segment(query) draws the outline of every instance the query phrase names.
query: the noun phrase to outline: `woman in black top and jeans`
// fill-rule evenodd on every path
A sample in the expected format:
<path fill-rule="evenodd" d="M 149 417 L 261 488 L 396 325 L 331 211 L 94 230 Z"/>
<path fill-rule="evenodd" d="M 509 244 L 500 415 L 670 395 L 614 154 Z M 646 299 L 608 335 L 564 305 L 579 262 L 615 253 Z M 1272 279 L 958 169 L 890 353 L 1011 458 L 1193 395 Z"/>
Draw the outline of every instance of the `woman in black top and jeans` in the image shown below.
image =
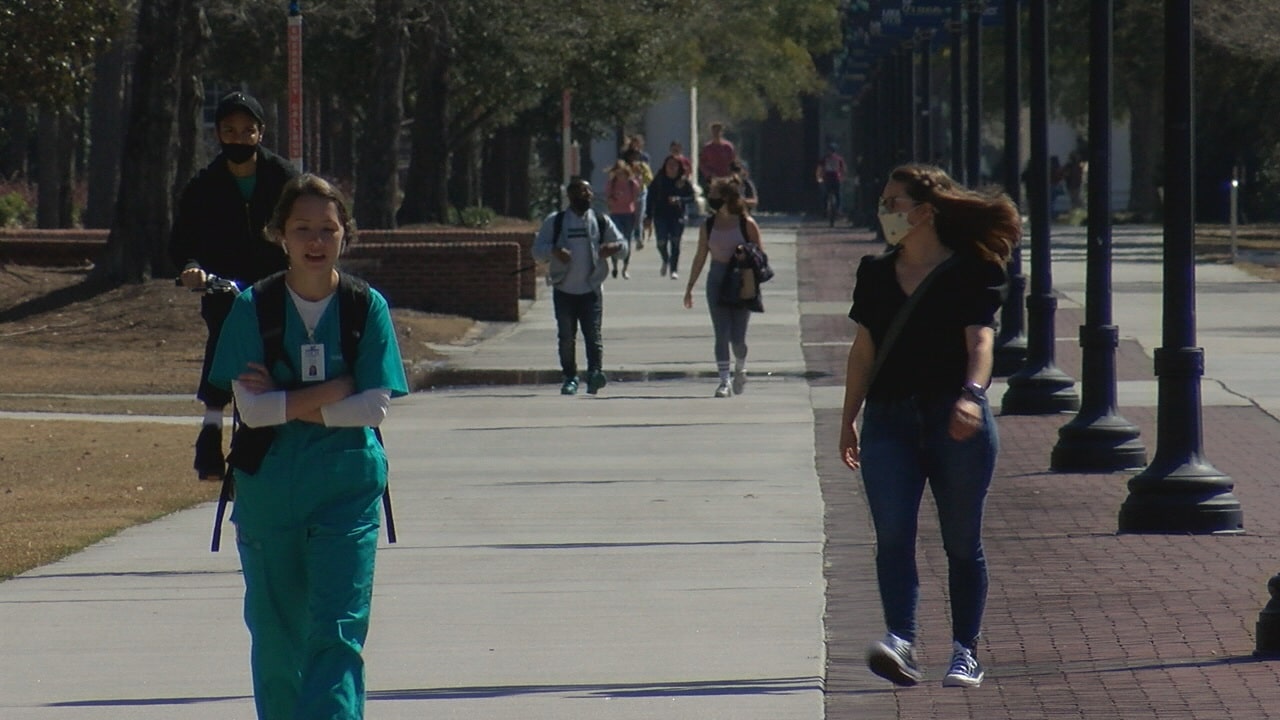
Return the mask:
<path fill-rule="evenodd" d="M 992 373 L 995 318 L 1005 294 L 1005 265 L 1021 234 L 1019 212 L 1006 195 L 967 190 L 933 166 L 907 165 L 894 169 L 881 195 L 879 217 L 891 249 L 883 255 L 864 258 L 858 270 L 850 317 L 858 323 L 848 360 L 839 452 L 846 465 L 861 472 L 877 538 L 877 576 L 888 633 L 867 651 L 871 671 L 900 685 L 913 685 L 923 679 L 914 652 L 919 581 L 915 559 L 918 510 L 926 482 L 935 497 L 948 564 L 954 653 L 943 686 L 978 687 L 984 676 L 975 654 L 987 592 L 987 573 L 981 538 L 983 508 L 998 449 L 996 427 L 984 394 Z M 917 288 L 922 292 L 895 337 L 888 337 L 897 315 Z M 882 344 L 888 349 L 883 359 L 876 357 Z M 861 439 L 855 422 L 862 411 Z"/>

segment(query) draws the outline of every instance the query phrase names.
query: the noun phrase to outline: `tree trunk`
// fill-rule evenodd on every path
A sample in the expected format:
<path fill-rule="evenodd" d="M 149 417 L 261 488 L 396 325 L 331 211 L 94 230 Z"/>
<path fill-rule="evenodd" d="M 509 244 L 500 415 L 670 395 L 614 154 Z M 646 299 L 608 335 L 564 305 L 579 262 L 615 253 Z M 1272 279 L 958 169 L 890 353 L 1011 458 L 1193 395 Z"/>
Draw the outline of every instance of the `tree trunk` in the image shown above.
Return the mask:
<path fill-rule="evenodd" d="M 81 221 L 86 228 L 107 228 L 111 226 L 120 179 L 121 146 L 120 139 L 124 134 L 123 112 L 125 108 L 126 86 L 126 74 L 131 62 L 132 32 L 115 40 L 107 51 L 100 55 L 95 65 L 94 80 L 89 106 L 90 124 L 90 152 L 87 173 L 87 205 Z"/>
<path fill-rule="evenodd" d="M 398 200 L 398 164 L 401 126 L 404 116 L 403 92 L 408 43 L 404 0 L 376 0 L 374 11 L 374 33 L 377 43 L 369 86 L 371 90 L 366 121 L 359 137 L 360 151 L 357 155 L 355 215 L 359 226 L 371 228 L 394 228 L 396 224 L 396 207 Z"/>
<path fill-rule="evenodd" d="M 177 113 L 177 144 L 175 149 L 177 153 L 173 192 L 174 205 L 188 181 L 194 176 L 196 169 L 206 164 L 203 139 L 204 129 L 204 88 L 202 80 L 211 32 L 202 9 L 194 3 L 186 8 L 178 76 L 180 92 Z M 155 259 L 160 262 L 156 267 L 168 267 L 169 263 L 167 252 Z"/>
<path fill-rule="evenodd" d="M 1131 170 L 1129 210 L 1142 220 L 1151 221 L 1161 217 L 1161 200 L 1157 188 L 1163 185 L 1163 169 L 1164 115 L 1163 88 L 1161 83 L 1132 84 L 1129 88 Z"/>
<path fill-rule="evenodd" d="M 447 52 L 437 38 L 446 32 L 438 26 L 434 31 L 437 35 L 428 39 L 428 56 L 422 66 L 414 114 L 411 157 L 405 183 L 404 197 L 396 218 L 400 225 L 428 222 L 445 222 L 448 216 L 449 200 L 447 193 L 451 139 L 448 119 L 449 97 Z"/>
<path fill-rule="evenodd" d="M 156 257 L 165 258 L 173 211 L 172 192 L 174 174 L 177 106 L 180 98 L 179 71 L 182 28 L 193 0 L 141 0 L 139 10 L 137 54 L 133 83 L 133 93 L 125 137 L 119 197 L 107 247 L 95 270 L 96 277 L 116 282 L 145 282 L 155 271 L 164 272 L 168 262 L 156 263 Z"/>
<path fill-rule="evenodd" d="M 528 217 L 530 213 L 529 200 L 529 170 L 532 139 L 527 129 L 517 124 L 498 129 L 485 145 L 483 172 L 484 193 L 482 203 L 504 216 Z"/>
<path fill-rule="evenodd" d="M 42 228 L 62 228 L 71 227 L 73 218 L 72 193 L 74 171 L 75 131 L 74 117 L 66 108 L 41 108 L 38 115 L 37 146 L 37 227 Z"/>

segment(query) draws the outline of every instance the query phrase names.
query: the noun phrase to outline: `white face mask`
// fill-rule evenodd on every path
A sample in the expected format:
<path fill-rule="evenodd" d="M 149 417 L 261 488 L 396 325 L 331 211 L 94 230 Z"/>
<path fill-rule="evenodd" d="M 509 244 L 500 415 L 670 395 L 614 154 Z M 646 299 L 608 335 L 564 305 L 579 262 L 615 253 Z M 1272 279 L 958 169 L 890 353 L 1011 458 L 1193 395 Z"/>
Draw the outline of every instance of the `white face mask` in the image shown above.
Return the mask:
<path fill-rule="evenodd" d="M 892 246 L 898 245 L 902 240 L 914 227 L 908 219 L 909 211 L 895 213 L 881 206 L 878 212 L 878 219 L 888 244 Z"/>

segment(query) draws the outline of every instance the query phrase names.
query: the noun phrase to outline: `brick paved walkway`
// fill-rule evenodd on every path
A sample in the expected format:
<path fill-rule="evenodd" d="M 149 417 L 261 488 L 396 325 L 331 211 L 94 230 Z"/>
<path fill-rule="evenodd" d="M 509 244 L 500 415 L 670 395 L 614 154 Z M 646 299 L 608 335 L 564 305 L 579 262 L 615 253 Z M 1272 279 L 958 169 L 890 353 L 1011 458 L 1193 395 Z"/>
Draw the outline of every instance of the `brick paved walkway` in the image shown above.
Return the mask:
<path fill-rule="evenodd" d="M 1104 474 L 1053 473 L 1046 470 L 1058 430 L 1072 415 L 999 417 L 1002 451 L 989 501 L 985 539 L 992 580 L 980 652 L 989 672 L 981 690 L 942 689 L 939 684 L 950 649 L 945 592 L 946 565 L 930 498 L 921 513 L 920 569 L 922 580 L 920 649 L 929 680 L 917 688 L 896 689 L 865 670 L 866 627 L 881 627 L 873 564 L 874 539 L 857 480 L 835 457 L 839 410 L 815 410 L 815 448 L 826 507 L 828 606 L 827 716 L 833 720 L 961 718 L 1032 720 L 1039 718 L 1280 719 L 1280 662 L 1253 659 L 1254 625 L 1266 600 L 1266 582 L 1280 567 L 1280 482 L 1280 423 L 1255 407 L 1206 407 L 1203 412 L 1206 459 L 1236 482 L 1235 493 L 1244 508 L 1246 535 L 1231 536 L 1117 535 L 1117 515 L 1133 471 Z M 797 245 L 801 303 L 848 301 L 858 258 L 877 249 L 870 236 L 806 228 Z M 807 363 L 815 386 L 841 386 L 851 322 L 830 313 L 801 317 Z M 1116 356 L 1119 380 L 1153 380 L 1151 361 L 1133 342 L 1124 342 Z M 1149 458 L 1157 452 L 1156 408 L 1121 408 L 1121 415 L 1140 427 Z M 1079 347 L 1059 342 L 1057 365 L 1079 380 Z M 1079 310 L 1057 311 L 1058 337 L 1074 337 L 1083 317 Z"/>

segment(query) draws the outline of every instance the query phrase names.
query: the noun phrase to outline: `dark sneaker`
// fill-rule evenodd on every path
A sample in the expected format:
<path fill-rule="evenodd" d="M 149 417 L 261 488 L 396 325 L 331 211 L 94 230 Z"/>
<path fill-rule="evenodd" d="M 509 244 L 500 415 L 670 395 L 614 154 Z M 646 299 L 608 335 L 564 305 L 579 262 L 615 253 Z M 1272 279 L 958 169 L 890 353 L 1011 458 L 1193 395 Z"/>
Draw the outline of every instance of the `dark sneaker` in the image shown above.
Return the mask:
<path fill-rule="evenodd" d="M 607 378 L 601 370 L 591 371 L 588 375 L 588 393 L 594 395 L 607 384 Z"/>
<path fill-rule="evenodd" d="M 221 480 L 225 473 L 225 459 L 223 454 L 222 435 L 222 429 L 219 425 L 205 424 L 198 435 L 195 445 L 195 453 L 194 468 L 201 479 L 212 480 Z"/>
<path fill-rule="evenodd" d="M 949 669 L 942 682 L 943 687 L 955 687 L 976 688 L 980 686 L 984 677 L 984 672 L 973 651 L 958 642 L 953 642 L 953 653 Z"/>
<path fill-rule="evenodd" d="M 576 395 L 578 391 L 578 379 L 575 377 L 570 377 L 565 379 L 564 383 L 562 384 L 561 391 L 561 395 Z"/>
<path fill-rule="evenodd" d="M 741 395 L 744 391 L 745 385 L 747 382 L 747 376 L 745 370 L 737 370 L 732 377 L 732 388 L 734 395 Z"/>
<path fill-rule="evenodd" d="M 918 666 L 914 650 L 913 644 L 889 632 L 883 640 L 873 643 L 867 650 L 867 663 L 873 673 L 901 686 L 914 686 L 924 678 Z"/>

